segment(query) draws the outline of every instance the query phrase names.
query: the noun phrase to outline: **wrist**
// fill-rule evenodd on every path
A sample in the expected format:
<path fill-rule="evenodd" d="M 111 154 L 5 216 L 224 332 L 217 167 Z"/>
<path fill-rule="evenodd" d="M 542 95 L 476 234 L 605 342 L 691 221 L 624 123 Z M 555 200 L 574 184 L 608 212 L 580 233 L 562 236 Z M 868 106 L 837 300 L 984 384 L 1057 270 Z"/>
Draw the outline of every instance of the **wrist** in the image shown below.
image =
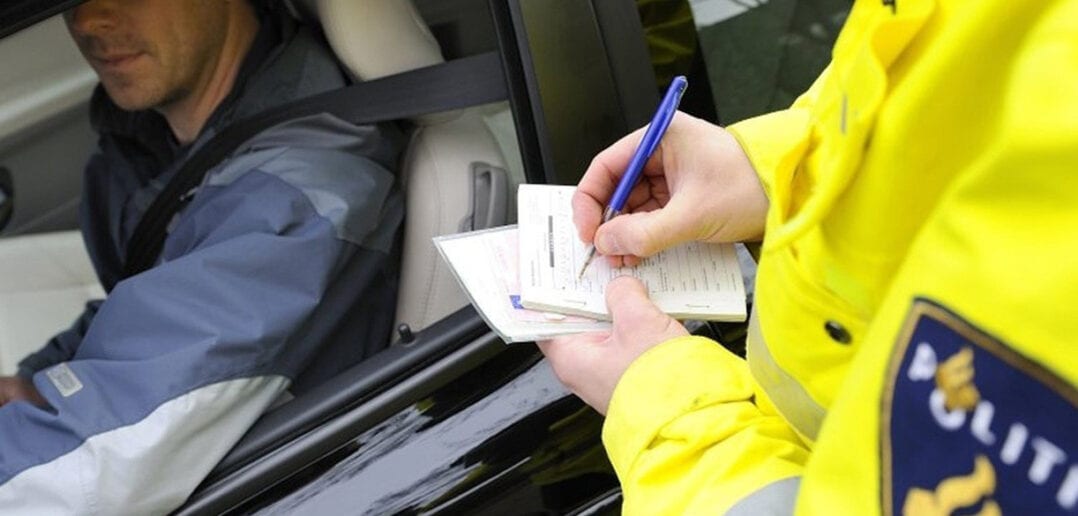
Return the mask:
<path fill-rule="evenodd" d="M 668 340 L 648 350 L 631 363 L 614 388 L 603 429 L 603 441 L 618 474 L 623 478 L 634 457 L 651 443 L 661 430 L 671 421 L 686 413 L 717 403 L 753 397 L 752 381 L 744 361 L 714 341 L 703 337 L 689 335 Z"/>

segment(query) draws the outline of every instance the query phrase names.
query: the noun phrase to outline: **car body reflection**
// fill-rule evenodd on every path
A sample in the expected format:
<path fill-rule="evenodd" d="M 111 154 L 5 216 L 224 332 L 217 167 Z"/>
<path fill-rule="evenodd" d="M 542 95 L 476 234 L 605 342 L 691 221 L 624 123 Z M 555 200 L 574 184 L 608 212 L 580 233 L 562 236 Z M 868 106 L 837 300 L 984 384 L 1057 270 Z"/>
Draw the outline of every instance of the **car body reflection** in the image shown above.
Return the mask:
<path fill-rule="evenodd" d="M 476 370 L 379 423 L 327 460 L 334 462 L 312 480 L 288 482 L 292 491 L 258 510 L 258 514 L 417 514 L 467 511 L 474 514 L 564 513 L 590 506 L 592 493 L 616 490 L 616 477 L 599 443 L 602 421 L 599 415 L 573 398 L 557 381 L 546 362 L 540 361 L 531 346 L 522 346 L 519 351 L 503 353 Z M 616 508 L 618 504 L 607 499 L 599 504 Z"/>

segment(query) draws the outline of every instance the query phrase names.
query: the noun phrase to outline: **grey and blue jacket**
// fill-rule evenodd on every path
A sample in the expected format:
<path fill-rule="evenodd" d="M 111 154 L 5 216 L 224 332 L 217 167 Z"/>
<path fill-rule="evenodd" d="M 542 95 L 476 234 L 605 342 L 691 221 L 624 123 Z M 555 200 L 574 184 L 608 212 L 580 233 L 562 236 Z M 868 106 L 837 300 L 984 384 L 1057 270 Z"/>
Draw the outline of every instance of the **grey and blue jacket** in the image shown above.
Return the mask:
<path fill-rule="evenodd" d="M 92 120 L 100 135 L 99 150 L 87 164 L 80 224 L 95 269 L 109 296 L 90 305 L 74 325 L 20 363 L 19 375 L 31 379 L 50 407 L 14 402 L 0 408 L 0 513 L 160 513 L 178 506 L 251 425 L 286 389 L 298 394 L 387 345 L 396 302 L 399 234 L 404 202 L 394 172 L 402 139 L 392 124 L 356 126 L 327 115 L 300 118 L 263 131 L 211 171 L 185 208 L 174 218 L 157 265 L 142 273 L 122 278 L 126 246 L 143 213 L 190 154 L 228 124 L 278 104 L 344 85 L 346 80 L 330 51 L 313 32 L 268 13 L 232 93 L 217 109 L 193 145 L 177 145 L 163 118 L 154 112 L 122 112 L 99 90 L 92 101 Z"/>

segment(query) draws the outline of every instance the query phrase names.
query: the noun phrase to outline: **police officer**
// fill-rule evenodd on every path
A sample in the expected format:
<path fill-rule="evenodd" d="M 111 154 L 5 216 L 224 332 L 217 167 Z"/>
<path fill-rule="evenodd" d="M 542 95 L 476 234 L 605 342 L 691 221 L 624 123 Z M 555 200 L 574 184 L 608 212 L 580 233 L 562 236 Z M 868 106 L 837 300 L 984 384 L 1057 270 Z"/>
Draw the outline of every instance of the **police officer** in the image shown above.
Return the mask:
<path fill-rule="evenodd" d="M 580 236 L 613 261 L 632 263 L 667 247 L 690 240 L 721 242 L 763 238 L 746 361 L 706 339 L 693 336 L 649 302 L 644 286 L 630 277 L 615 280 L 606 291 L 615 327 L 609 334 L 577 335 L 540 344 L 562 382 L 607 417 L 602 438 L 623 486 L 626 514 L 759 514 L 777 511 L 834 514 L 1075 513 L 1078 504 L 1078 366 L 1071 344 L 1078 333 L 1078 237 L 1078 1 L 865 0 L 857 2 L 836 44 L 831 65 L 791 108 L 721 128 L 682 114 L 676 117 L 629 202 L 634 211 L 599 227 L 601 211 L 642 133 L 635 132 L 598 155 L 584 175 L 573 203 Z"/>

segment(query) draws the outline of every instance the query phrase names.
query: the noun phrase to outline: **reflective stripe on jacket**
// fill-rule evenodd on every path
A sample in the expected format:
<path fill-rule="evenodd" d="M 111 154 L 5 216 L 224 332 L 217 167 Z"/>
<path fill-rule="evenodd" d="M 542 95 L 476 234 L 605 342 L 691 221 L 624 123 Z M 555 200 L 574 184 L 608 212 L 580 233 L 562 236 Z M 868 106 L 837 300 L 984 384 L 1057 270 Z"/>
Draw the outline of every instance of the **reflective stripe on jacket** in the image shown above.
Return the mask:
<path fill-rule="evenodd" d="M 1078 172 L 1078 1 L 1023 2 L 935 0 L 858 1 L 834 49 L 833 61 L 814 86 L 788 110 L 748 120 L 730 128 L 750 156 L 771 201 L 746 363 L 706 339 L 691 337 L 663 343 L 634 362 L 614 392 L 603 438 L 624 487 L 626 514 L 791 513 L 828 514 L 950 513 L 956 510 L 1048 514 L 1076 511 L 1078 496 L 1078 365 L 1072 345 L 1078 332 Z"/>

